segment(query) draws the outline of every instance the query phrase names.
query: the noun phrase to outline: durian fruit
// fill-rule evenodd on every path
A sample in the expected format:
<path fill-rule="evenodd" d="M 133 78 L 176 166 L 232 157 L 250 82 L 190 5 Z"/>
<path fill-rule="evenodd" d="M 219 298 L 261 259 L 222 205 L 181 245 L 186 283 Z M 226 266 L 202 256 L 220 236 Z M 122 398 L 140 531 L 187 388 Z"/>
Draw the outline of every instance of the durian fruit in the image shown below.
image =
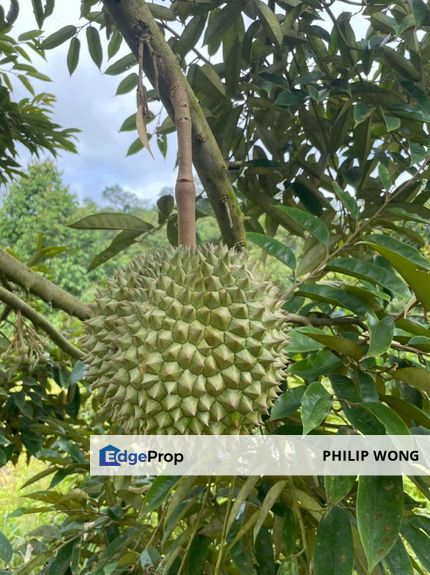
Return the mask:
<path fill-rule="evenodd" d="M 236 253 L 221 245 L 204 245 L 197 248 L 183 247 L 155 250 L 135 261 L 109 281 L 108 287 L 99 292 L 94 316 L 86 322 L 86 335 L 83 343 L 90 382 L 96 390 L 104 420 L 118 424 L 125 432 L 133 434 L 216 434 L 249 433 L 259 423 L 277 395 L 286 364 L 286 347 L 288 339 L 284 329 L 285 316 L 281 308 L 283 302 L 278 290 L 246 255 Z"/>

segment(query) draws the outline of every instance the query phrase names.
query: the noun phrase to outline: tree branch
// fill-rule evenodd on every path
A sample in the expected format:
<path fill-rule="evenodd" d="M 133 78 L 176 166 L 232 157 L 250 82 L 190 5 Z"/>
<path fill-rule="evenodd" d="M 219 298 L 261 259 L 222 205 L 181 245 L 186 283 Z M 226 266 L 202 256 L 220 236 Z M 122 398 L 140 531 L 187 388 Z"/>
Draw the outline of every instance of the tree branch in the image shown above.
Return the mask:
<path fill-rule="evenodd" d="M 81 351 L 68 341 L 44 316 L 40 314 L 25 302 L 17 296 L 0 286 L 0 299 L 8 306 L 20 312 L 36 326 L 43 330 L 56 345 L 66 353 L 72 357 L 78 359 L 83 359 L 84 355 Z"/>
<path fill-rule="evenodd" d="M 243 216 L 233 189 L 228 177 L 226 164 L 212 132 L 196 97 L 185 77 L 178 61 L 146 4 L 137 0 L 129 0 L 125 3 L 114 0 L 103 0 L 103 4 L 123 36 L 134 55 L 138 58 L 139 42 L 139 34 L 142 24 L 148 29 L 154 54 L 154 59 L 146 59 L 144 65 L 145 73 L 152 85 L 158 88 L 161 100 L 170 116 L 174 117 L 173 108 L 170 96 L 172 79 L 179 78 L 187 93 L 193 129 L 193 162 L 211 203 L 219 225 L 223 239 L 227 245 L 241 249 L 245 242 Z"/>
<path fill-rule="evenodd" d="M 82 320 L 89 318 L 91 314 L 91 307 L 81 302 L 64 290 L 40 275 L 30 270 L 23 264 L 3 250 L 0 250 L 0 274 L 13 283 L 21 287 L 27 292 L 31 293 L 37 296 L 54 307 L 62 310 Z"/>

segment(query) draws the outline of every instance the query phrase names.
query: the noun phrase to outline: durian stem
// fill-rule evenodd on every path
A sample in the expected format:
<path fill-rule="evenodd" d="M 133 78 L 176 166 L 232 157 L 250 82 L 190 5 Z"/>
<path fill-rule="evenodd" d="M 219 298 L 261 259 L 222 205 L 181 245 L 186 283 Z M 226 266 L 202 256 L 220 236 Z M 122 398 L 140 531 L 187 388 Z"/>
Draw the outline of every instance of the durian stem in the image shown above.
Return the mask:
<path fill-rule="evenodd" d="M 169 114 L 173 117 L 173 107 L 170 94 L 172 88 L 170 79 L 179 79 L 187 93 L 193 133 L 192 143 L 193 147 L 193 163 L 210 201 L 219 225 L 224 243 L 239 250 L 246 244 L 244 220 L 237 198 L 228 176 L 226 163 L 197 98 L 186 78 L 177 57 L 172 50 L 145 2 L 138 0 L 119 1 L 115 0 L 103 0 L 103 4 L 135 56 L 138 57 L 140 23 L 144 23 L 150 34 L 150 40 L 155 58 L 146 58 L 144 62 L 144 73 L 153 86 L 157 85 L 161 101 Z M 154 60 L 156 64 L 157 72 L 155 71 Z"/>
<path fill-rule="evenodd" d="M 180 82 L 176 82 L 171 92 L 171 100 L 173 105 L 175 116 L 175 122 L 177 131 L 178 151 L 178 173 L 175 190 L 178 215 L 178 241 L 179 245 L 195 247 L 196 243 L 195 206 L 195 201 L 196 191 L 193 178 L 192 167 L 192 127 L 187 94 Z"/>
<path fill-rule="evenodd" d="M 81 351 L 68 341 L 44 316 L 40 314 L 20 298 L 19 297 L 0 286 L 0 300 L 2 301 L 8 306 L 21 314 L 32 322 L 34 326 L 43 330 L 55 344 L 67 354 L 76 359 L 83 359 L 84 355 Z"/>

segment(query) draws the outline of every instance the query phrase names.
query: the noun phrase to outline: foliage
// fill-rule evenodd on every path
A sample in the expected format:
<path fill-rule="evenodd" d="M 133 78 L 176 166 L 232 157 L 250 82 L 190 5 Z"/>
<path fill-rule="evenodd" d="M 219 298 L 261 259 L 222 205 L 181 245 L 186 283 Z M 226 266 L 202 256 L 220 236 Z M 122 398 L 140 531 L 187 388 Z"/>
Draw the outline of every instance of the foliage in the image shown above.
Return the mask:
<path fill-rule="evenodd" d="M 326 433 L 401 434 L 430 432 L 429 329 L 426 313 L 430 310 L 428 230 L 428 133 L 430 102 L 428 98 L 430 10 L 424 1 L 353 2 L 355 12 L 336 13 L 329 3 L 296 0 L 221 2 L 181 1 L 150 5 L 180 61 L 224 155 L 243 211 L 250 240 L 280 261 L 291 338 L 289 367 L 283 390 L 265 424 L 265 431 L 279 434 Z M 64 512 L 65 520 L 52 537 L 38 536 L 18 573 L 117 573 L 282 575 L 316 573 L 394 575 L 430 572 L 430 521 L 422 502 L 430 497 L 428 477 L 413 477 L 414 490 L 400 478 L 226 478 L 89 478 L 86 468 L 88 431 L 109 431 L 109 425 L 93 422 L 89 400 L 77 425 L 54 421 L 46 437 L 53 445 L 34 454 L 79 475 L 67 499 L 53 487 L 32 495 L 46 509 Z M 106 259 L 164 226 L 170 242 L 176 242 L 176 215 L 172 198 L 166 195 L 158 201 L 158 223 L 136 214 L 107 212 L 80 219 L 75 228 L 117 230 Z M 92 23 L 86 38 L 93 61 L 99 66 L 103 57 L 114 58 L 122 39 L 103 6 L 84 0 L 81 13 Z M 78 63 L 78 29 L 68 26 L 42 41 L 43 50 L 69 41 L 68 67 L 71 73 Z M 107 74 L 128 73 L 118 92 L 135 87 L 133 55 L 127 54 L 108 66 Z M 160 148 L 165 151 L 165 136 L 173 127 L 169 118 L 155 130 Z M 207 213 L 207 202 L 200 198 L 196 215 Z M 37 19 L 43 19 L 43 4 L 34 2 Z M 359 39 L 358 19 L 369 28 Z M 107 49 L 97 30 L 108 33 Z M 134 129 L 133 121 L 127 118 L 124 129 Z M 341 549 L 343 562 L 333 549 Z"/>
<path fill-rule="evenodd" d="M 56 156 L 59 150 L 76 151 L 72 134 L 77 130 L 63 129 L 51 120 L 50 115 L 55 99 L 51 94 L 43 92 L 36 93 L 32 84 L 33 80 L 50 81 L 48 77 L 41 73 L 32 65 L 31 54 L 35 52 L 38 38 L 42 34 L 39 30 L 23 33 L 16 39 L 10 35 L 19 10 L 17 0 L 12 0 L 9 13 L 5 15 L 4 8 L 0 6 L 0 133 L 0 183 L 6 183 L 14 176 L 23 173 L 18 159 L 17 143 L 23 146 L 36 155 L 44 149 Z M 17 82 L 25 87 L 28 96 L 16 101 L 12 98 Z"/>

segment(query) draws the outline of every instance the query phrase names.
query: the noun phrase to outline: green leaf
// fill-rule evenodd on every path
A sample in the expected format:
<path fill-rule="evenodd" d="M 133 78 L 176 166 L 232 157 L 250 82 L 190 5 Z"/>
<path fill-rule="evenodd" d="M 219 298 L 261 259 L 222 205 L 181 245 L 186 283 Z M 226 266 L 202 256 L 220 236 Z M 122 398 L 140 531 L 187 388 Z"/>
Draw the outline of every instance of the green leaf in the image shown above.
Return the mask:
<path fill-rule="evenodd" d="M 13 553 L 13 549 L 11 544 L 6 536 L 1 532 L 0 533 L 0 559 L 6 563 L 10 563 Z"/>
<path fill-rule="evenodd" d="M 203 44 L 208 46 L 209 53 L 212 54 L 214 49 L 219 47 L 222 37 L 232 25 L 233 25 L 241 10 L 241 6 L 236 2 L 226 4 L 228 5 L 220 10 L 215 10 L 211 13 L 204 37 Z M 191 33 L 189 38 L 187 32 L 187 43 L 190 39 Z M 197 23 L 195 28 L 198 28 Z"/>
<path fill-rule="evenodd" d="M 275 257 L 291 269 L 294 270 L 296 266 L 296 259 L 291 249 L 276 239 L 259 233 L 251 232 L 246 232 L 247 239 L 259 246 L 269 254 Z"/>
<path fill-rule="evenodd" d="M 363 406 L 371 412 L 385 427 L 387 435 L 409 435 L 410 431 L 401 418 L 397 413 L 387 406 L 381 403 L 366 402 Z"/>
<path fill-rule="evenodd" d="M 136 130 L 136 113 L 134 113 L 124 120 L 124 121 L 119 130 L 120 132 L 125 131 L 131 131 Z"/>
<path fill-rule="evenodd" d="M 354 219 L 357 219 L 359 215 L 359 208 L 356 199 L 350 194 L 346 191 L 341 188 L 337 182 L 333 181 L 332 184 L 335 195 Z"/>
<path fill-rule="evenodd" d="M 391 550 L 385 558 L 384 562 L 388 567 L 392 575 L 414 575 L 414 571 L 407 552 L 403 543 L 400 536 Z"/>
<path fill-rule="evenodd" d="M 76 69 L 79 61 L 80 49 L 81 45 L 80 41 L 77 37 L 73 37 L 70 42 L 67 57 L 67 66 L 71 76 Z"/>
<path fill-rule="evenodd" d="M 367 560 L 369 572 L 388 554 L 398 538 L 403 510 L 403 488 L 402 477 L 381 476 L 377 477 L 369 476 L 360 476 L 358 482 L 357 505 L 357 524 L 360 537 Z"/>
<path fill-rule="evenodd" d="M 325 334 L 309 333 L 309 337 L 319 342 L 330 349 L 342 355 L 353 358 L 355 361 L 359 361 L 363 357 L 364 353 L 363 349 L 351 339 L 340 336 L 334 336 Z"/>
<path fill-rule="evenodd" d="M 426 570 L 430 573 L 430 537 L 422 530 L 416 527 L 406 520 L 402 524 L 401 532 L 411 547 L 416 556 Z"/>
<path fill-rule="evenodd" d="M 323 348 L 324 346 L 318 342 L 309 337 L 307 333 L 311 332 L 315 332 L 316 328 L 310 327 L 304 327 L 292 329 L 289 333 L 290 342 L 288 345 L 288 353 L 291 354 L 304 353 L 312 351 L 316 351 Z M 324 332 L 318 330 L 322 333 Z"/>
<path fill-rule="evenodd" d="M 162 195 L 157 201 L 157 205 L 159 212 L 158 222 L 160 226 L 167 220 L 174 208 L 174 200 L 173 196 L 169 194 Z"/>
<path fill-rule="evenodd" d="M 107 261 L 126 249 L 133 244 L 138 237 L 142 234 L 142 231 L 130 230 L 124 230 L 115 236 L 109 246 L 104 250 L 95 256 L 88 267 L 88 271 L 92 271 Z"/>
<path fill-rule="evenodd" d="M 327 247 L 330 243 L 330 234 L 325 224 L 317 217 L 305 211 L 298 208 L 283 206 L 277 206 L 277 210 L 287 214 L 292 219 L 323 244 Z"/>
<path fill-rule="evenodd" d="M 32 0 L 32 4 L 33 10 L 38 27 L 41 28 L 43 24 L 44 18 L 44 12 L 42 2 L 42 0 Z"/>
<path fill-rule="evenodd" d="M 143 232 L 151 230 L 154 226 L 138 217 L 130 214 L 108 212 L 104 213 L 100 212 L 83 218 L 75 223 L 69 225 L 69 227 L 76 229 L 107 230 L 131 230 Z"/>
<path fill-rule="evenodd" d="M 60 548 L 57 552 L 56 556 L 52 559 L 46 572 L 49 575 L 65 575 L 69 567 L 71 561 L 73 549 L 79 540 L 77 538 L 60 547 Z"/>
<path fill-rule="evenodd" d="M 400 118 L 394 116 L 390 116 L 384 115 L 384 119 L 387 131 L 388 132 L 394 131 L 399 129 L 401 125 L 401 121 Z"/>
<path fill-rule="evenodd" d="M 141 140 L 138 136 L 132 143 L 129 147 L 126 156 L 128 157 L 137 153 L 144 149 L 144 145 Z M 137 116 L 136 115 L 136 119 L 137 120 Z M 136 120 L 136 124 L 137 124 L 137 122 Z"/>
<path fill-rule="evenodd" d="M 307 387 L 303 395 L 302 402 L 302 412 L 301 417 L 303 425 L 303 434 L 305 435 L 320 425 L 329 413 L 332 405 L 333 400 L 331 396 L 321 383 L 317 382 L 314 382 Z"/>
<path fill-rule="evenodd" d="M 144 503 L 144 509 L 145 513 L 150 513 L 159 507 L 164 501 L 172 488 L 181 477 L 175 476 L 160 476 L 155 479 L 145 496 Z"/>
<path fill-rule="evenodd" d="M 370 357 L 377 357 L 387 352 L 391 345 L 394 329 L 394 317 L 390 316 L 386 316 L 380 321 L 370 314 L 367 317 L 370 336 L 369 348 L 367 352 L 363 357 L 363 360 Z"/>
<path fill-rule="evenodd" d="M 276 483 L 270 488 L 265 497 L 259 509 L 256 523 L 254 527 L 253 533 L 254 543 L 265 521 L 267 516 L 272 508 L 281 495 L 286 485 L 286 480 L 281 480 Z"/>
<path fill-rule="evenodd" d="M 270 413 L 270 419 L 273 420 L 282 419 L 291 415 L 300 408 L 303 396 L 307 386 L 301 385 L 290 389 L 289 389 L 276 399 Z"/>
<path fill-rule="evenodd" d="M 72 25 L 66 25 L 59 30 L 47 37 L 40 45 L 41 49 L 46 50 L 52 49 L 60 45 L 76 35 L 77 31 L 76 27 Z"/>
<path fill-rule="evenodd" d="M 340 508 L 334 507 L 323 517 L 318 526 L 313 561 L 315 575 L 352 575 L 353 571 L 353 545 L 352 532 L 348 512 Z"/>
<path fill-rule="evenodd" d="M 176 16 L 175 12 L 171 9 L 161 5 L 154 3 L 148 3 L 148 7 L 151 13 L 154 18 L 167 21 L 176 21 Z"/>
<path fill-rule="evenodd" d="M 322 374 L 326 375 L 330 373 L 334 373 L 342 364 L 342 360 L 328 350 L 323 350 L 317 353 L 309 355 L 306 359 L 296 362 L 288 368 L 288 373 L 299 376 L 306 380 L 314 379 Z"/>
<path fill-rule="evenodd" d="M 403 278 L 409 286 L 415 293 L 419 302 L 422 304 L 426 311 L 430 311 L 430 291 L 428 287 L 430 280 L 430 270 L 417 269 L 417 265 L 398 253 L 384 246 L 370 242 L 366 242 L 381 255 L 390 262 Z"/>
<path fill-rule="evenodd" d="M 128 70 L 132 67 L 136 65 L 137 62 L 133 54 L 128 54 L 115 62 L 111 65 L 105 70 L 105 74 L 112 75 L 117 75 L 122 73 Z"/>
<path fill-rule="evenodd" d="M 120 95 L 125 94 L 136 88 L 138 84 L 138 76 L 135 72 L 131 73 L 122 80 L 118 86 L 116 93 L 116 95 Z M 134 114 L 134 125 L 136 128 L 136 114 Z M 122 131 L 122 128 L 119 130 Z"/>
<path fill-rule="evenodd" d="M 406 367 L 393 370 L 390 372 L 393 378 L 417 389 L 425 392 L 430 393 L 430 372 L 425 369 L 413 367 Z"/>
<path fill-rule="evenodd" d="M 379 234 L 372 234 L 365 239 L 369 241 L 385 247 L 395 252 L 397 252 L 405 258 L 416 264 L 419 267 L 425 269 L 430 270 L 430 261 L 425 257 L 415 248 L 405 243 L 390 236 Z"/>
<path fill-rule="evenodd" d="M 392 184 L 392 179 L 390 174 L 388 170 L 383 164 L 379 164 L 378 167 L 378 173 L 379 179 L 380 179 L 385 190 L 389 190 Z"/>
<path fill-rule="evenodd" d="M 102 63 L 103 58 L 103 54 L 102 47 L 98 30 L 92 26 L 88 26 L 86 30 L 86 35 L 89 52 L 92 59 L 98 68 L 100 68 Z"/>
<path fill-rule="evenodd" d="M 354 486 L 356 482 L 356 476 L 324 476 L 324 486 L 326 493 L 327 497 L 327 501 L 330 506 L 334 506 L 341 502 L 350 492 Z"/>
<path fill-rule="evenodd" d="M 404 294 L 406 287 L 394 272 L 386 268 L 368 261 L 362 260 L 352 257 L 340 257 L 332 260 L 327 267 L 328 270 L 340 273 L 361 279 L 383 287 L 398 294 Z"/>
<path fill-rule="evenodd" d="M 272 9 L 263 2 L 259 0 L 253 0 L 253 2 L 261 19 L 262 24 L 265 32 L 271 41 L 277 46 L 282 47 L 283 41 L 283 34 L 281 26 L 277 18 Z"/>
<path fill-rule="evenodd" d="M 383 401 L 394 408 L 396 412 L 411 424 L 420 425 L 426 428 L 430 429 L 430 417 L 421 409 L 409 402 L 401 398 L 393 396 L 386 395 L 382 397 Z"/>
<path fill-rule="evenodd" d="M 187 24 L 183 30 L 179 39 L 175 46 L 175 53 L 183 57 L 196 45 L 204 29 L 206 21 L 206 15 L 201 15 L 197 16 L 194 16 Z"/>
<path fill-rule="evenodd" d="M 110 59 L 114 56 L 115 56 L 119 49 L 120 49 L 122 41 L 122 35 L 119 31 L 115 30 L 112 35 L 108 45 L 108 58 Z"/>

